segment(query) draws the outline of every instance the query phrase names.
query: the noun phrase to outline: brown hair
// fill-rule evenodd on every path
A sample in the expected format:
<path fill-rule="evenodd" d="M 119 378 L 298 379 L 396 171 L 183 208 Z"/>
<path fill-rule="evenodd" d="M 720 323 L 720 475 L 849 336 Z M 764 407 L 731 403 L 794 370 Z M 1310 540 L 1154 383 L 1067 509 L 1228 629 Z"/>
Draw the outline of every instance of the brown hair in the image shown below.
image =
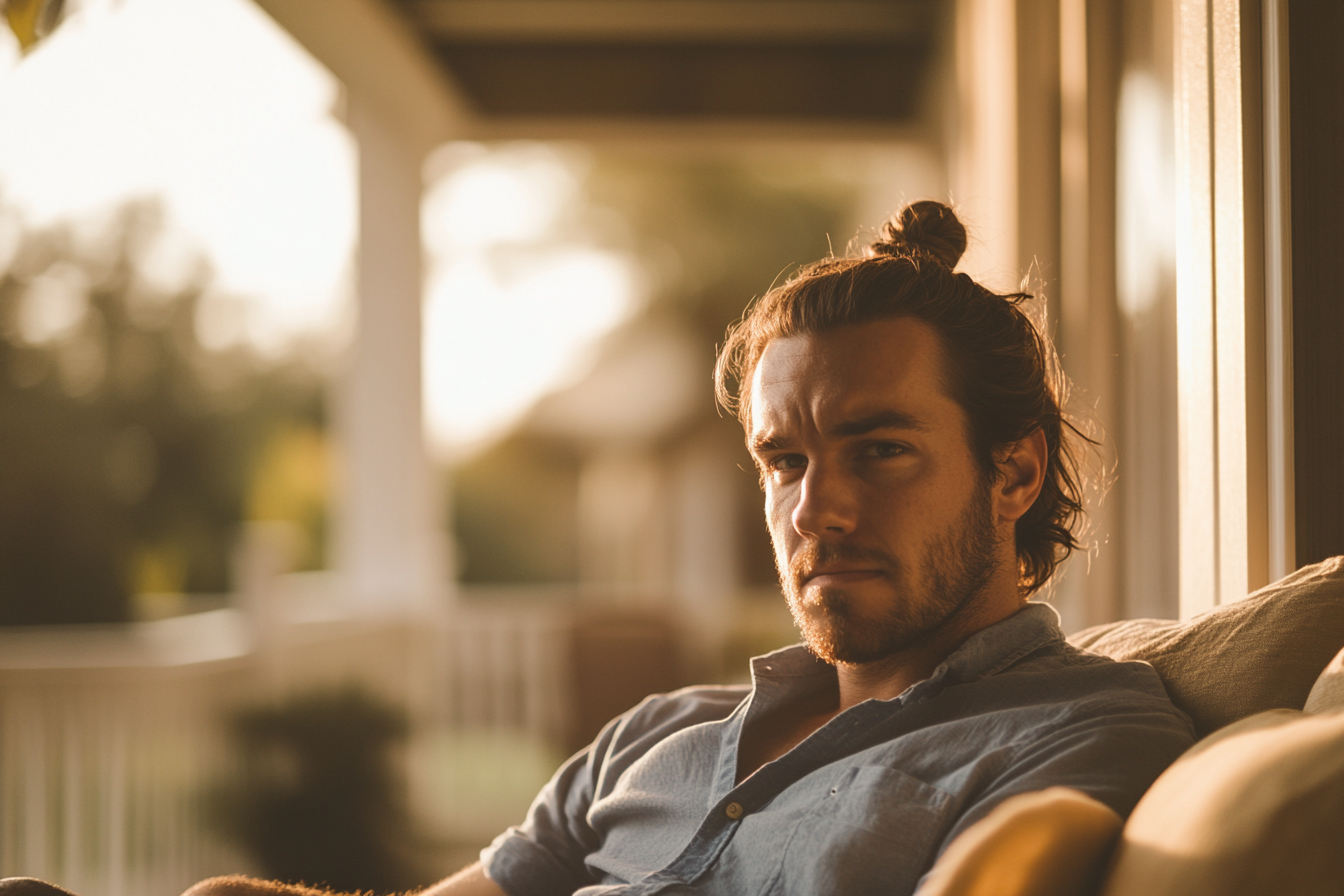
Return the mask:
<path fill-rule="evenodd" d="M 1047 444 L 1047 478 L 1035 503 L 1015 525 L 1020 587 L 1028 594 L 1044 586 L 1056 568 L 1080 544 L 1076 534 L 1083 521 L 1082 485 L 1077 442 L 1092 443 L 1062 411 L 1068 387 L 1051 344 L 1021 307 L 1027 293 L 998 295 L 953 269 L 968 244 L 965 229 L 951 209 L 935 201 L 920 201 L 907 206 L 884 225 L 879 238 L 860 256 L 830 257 L 805 267 L 754 303 L 729 332 L 715 369 L 718 401 L 749 425 L 751 376 L 768 342 L 777 338 L 822 332 L 883 319 L 907 317 L 922 321 L 938 334 L 947 358 L 948 393 L 968 415 L 970 448 L 987 475 L 995 474 L 998 452 L 1040 428 Z"/>

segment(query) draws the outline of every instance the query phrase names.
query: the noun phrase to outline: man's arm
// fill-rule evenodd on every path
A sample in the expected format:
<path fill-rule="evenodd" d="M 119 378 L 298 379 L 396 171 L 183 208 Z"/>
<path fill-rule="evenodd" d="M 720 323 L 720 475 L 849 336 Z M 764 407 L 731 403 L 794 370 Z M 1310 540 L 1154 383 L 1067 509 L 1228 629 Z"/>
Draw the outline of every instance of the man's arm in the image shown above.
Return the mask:
<path fill-rule="evenodd" d="M 184 892 L 183 896 L 343 896 L 326 890 L 247 877 L 239 874 L 207 879 L 197 883 Z M 508 896 L 503 890 L 486 876 L 482 864 L 476 862 L 451 877 L 437 883 L 425 890 L 417 892 L 414 896 Z M 26 891 L 14 896 L 30 896 Z M 31 896 L 48 896 L 43 893 Z"/>
<path fill-rule="evenodd" d="M 452 876 L 433 885 L 416 896 L 508 896 L 503 890 L 486 876 L 482 864 L 478 861 Z"/>

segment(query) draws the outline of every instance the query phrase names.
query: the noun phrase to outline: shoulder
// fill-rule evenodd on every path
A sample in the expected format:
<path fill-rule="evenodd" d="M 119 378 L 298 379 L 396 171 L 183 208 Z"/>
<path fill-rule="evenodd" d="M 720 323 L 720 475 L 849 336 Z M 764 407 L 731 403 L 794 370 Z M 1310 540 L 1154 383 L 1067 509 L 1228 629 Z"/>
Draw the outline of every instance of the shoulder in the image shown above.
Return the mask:
<path fill-rule="evenodd" d="M 1103 777 L 1128 768 L 1144 786 L 1195 741 L 1195 731 L 1191 719 L 1171 702 L 1155 670 L 1144 662 L 1119 662 L 1083 651 L 1063 642 L 1052 642 L 996 676 L 1001 693 L 1014 694 L 1023 713 L 1033 724 L 1018 727 L 1015 745 L 1020 755 L 1029 756 L 1076 753 L 1084 768 Z"/>
<path fill-rule="evenodd" d="M 1061 641 L 1051 641 L 1010 666 L 966 688 L 979 693 L 966 703 L 969 719 L 998 759 L 991 792 L 997 798 L 1057 785 L 1075 788 L 1105 803 L 1124 818 L 1156 776 L 1194 742 L 1193 722 L 1171 702 L 1156 672 L 1145 662 L 1118 662 L 1079 650 Z"/>
<path fill-rule="evenodd" d="M 1151 666 L 1140 662 L 1119 662 L 1076 648 L 1065 640 L 1057 612 L 1049 604 L 1030 602 L 1017 613 L 972 635 L 945 663 L 950 689 L 992 697 L 992 702 L 1007 706 L 1057 704 L 1079 702 L 1090 704 L 1107 699 L 1121 703 L 1155 704 L 1172 708 L 1162 682 Z"/>
<path fill-rule="evenodd" d="M 1161 679 L 1149 664 L 1141 662 L 1119 662 L 1081 650 L 1059 639 L 1045 642 L 1010 665 L 984 677 L 955 684 L 947 690 L 947 696 L 965 701 L 964 712 L 994 715 L 1001 723 L 1015 717 L 1017 724 L 1007 724 L 1017 740 L 1034 741 L 1050 737 L 1064 729 L 1082 726 L 1099 730 L 1163 732 L 1172 739 L 1172 747 L 1193 743 L 1194 729 L 1190 719 L 1170 701 Z"/>
<path fill-rule="evenodd" d="M 1082 650 L 1063 641 L 1054 641 L 1036 651 L 1002 673 L 1008 681 L 1039 690 L 1043 696 L 1049 695 L 1059 699 L 1091 704 L 1099 702 L 1117 706 L 1156 707 L 1182 719 L 1187 718 L 1171 702 L 1161 678 L 1150 664 L 1140 661 L 1118 661 Z"/>

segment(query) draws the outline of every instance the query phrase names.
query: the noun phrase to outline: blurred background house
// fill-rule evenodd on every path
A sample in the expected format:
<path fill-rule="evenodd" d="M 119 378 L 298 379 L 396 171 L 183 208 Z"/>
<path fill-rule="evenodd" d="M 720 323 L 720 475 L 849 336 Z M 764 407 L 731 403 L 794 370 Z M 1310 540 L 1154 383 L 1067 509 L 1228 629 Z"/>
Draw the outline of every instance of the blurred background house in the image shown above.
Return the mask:
<path fill-rule="evenodd" d="M 1096 478 L 1115 482 L 1093 510 L 1092 551 L 1073 560 L 1051 595 L 1069 630 L 1125 616 L 1191 616 L 1344 548 L 1339 337 L 1339 173 L 1328 157 L 1339 127 L 1341 13 L 1325 3 L 1068 0 L 6 0 L 0 71 L 0 874 L 40 875 L 89 896 L 173 893 L 205 875 L 239 870 L 375 890 L 414 886 L 451 872 L 521 813 L 558 762 L 641 696 L 695 681 L 742 681 L 748 656 L 792 642 L 739 424 L 715 410 L 710 379 L 716 344 L 748 303 L 795 267 L 860 240 L 906 200 L 952 199 L 973 235 L 962 269 L 1005 291 L 1027 279 L 1075 386 L 1072 409 L 1105 439 Z"/>

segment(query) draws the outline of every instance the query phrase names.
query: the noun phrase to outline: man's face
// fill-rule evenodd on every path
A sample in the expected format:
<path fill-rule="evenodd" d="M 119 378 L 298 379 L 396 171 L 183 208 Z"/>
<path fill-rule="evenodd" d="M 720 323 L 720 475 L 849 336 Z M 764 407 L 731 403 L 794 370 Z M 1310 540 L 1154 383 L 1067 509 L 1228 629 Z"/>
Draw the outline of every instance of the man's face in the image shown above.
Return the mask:
<path fill-rule="evenodd" d="M 992 481 L 970 453 L 965 412 L 944 390 L 942 346 L 934 331 L 920 321 L 898 317 L 825 333 L 776 339 L 769 343 L 753 375 L 749 442 L 764 479 L 766 511 L 782 583 L 796 622 L 813 653 L 830 662 L 868 663 L 917 645 L 951 620 L 972 611 L 994 573 L 1011 557 L 1011 522 L 1006 528 L 996 517 Z"/>

